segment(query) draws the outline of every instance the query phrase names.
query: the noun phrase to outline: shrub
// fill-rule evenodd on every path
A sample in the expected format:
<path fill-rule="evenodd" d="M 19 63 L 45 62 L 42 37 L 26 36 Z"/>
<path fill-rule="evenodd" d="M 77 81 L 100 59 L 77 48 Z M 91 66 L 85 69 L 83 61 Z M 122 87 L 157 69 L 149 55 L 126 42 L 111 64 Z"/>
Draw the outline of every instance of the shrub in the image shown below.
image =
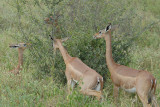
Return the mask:
<path fill-rule="evenodd" d="M 130 61 L 130 57 L 128 53 L 134 37 L 140 33 L 145 26 L 141 25 L 143 17 L 137 13 L 136 9 L 134 9 L 134 5 L 131 4 L 130 1 L 122 0 L 120 3 L 118 0 L 114 1 L 109 1 L 103 0 L 100 2 L 96 0 L 94 1 L 89 1 L 81 0 L 83 1 L 75 0 L 68 1 L 66 0 L 57 1 L 51 0 L 39 1 L 35 0 L 31 1 L 22 0 L 15 3 L 17 10 L 17 20 L 19 21 L 19 25 L 17 29 L 20 34 L 15 36 L 18 40 L 22 40 L 26 42 L 30 42 L 32 45 L 30 48 L 30 54 L 28 58 L 30 62 L 36 70 L 35 76 L 39 78 L 43 77 L 44 74 L 49 73 L 59 80 L 65 82 L 65 77 L 63 72 L 65 68 L 64 62 L 59 52 L 55 56 L 53 53 L 52 41 L 50 40 L 48 35 L 51 34 L 57 38 L 62 38 L 68 36 L 72 38 L 64 44 L 68 51 L 71 56 L 79 57 L 80 59 L 90 67 L 94 69 L 106 78 L 107 73 L 107 69 L 105 59 L 105 44 L 104 40 L 93 40 L 92 36 L 99 30 L 105 28 L 110 21 L 113 25 L 118 24 L 120 25 L 119 29 L 112 34 L 112 40 L 113 56 L 116 62 L 127 65 Z M 49 26 L 44 23 L 44 17 L 51 15 L 56 18 L 57 12 L 60 16 L 58 19 L 58 27 L 62 30 L 58 33 L 56 33 L 57 27 Z M 43 75 L 36 75 L 41 74 Z"/>

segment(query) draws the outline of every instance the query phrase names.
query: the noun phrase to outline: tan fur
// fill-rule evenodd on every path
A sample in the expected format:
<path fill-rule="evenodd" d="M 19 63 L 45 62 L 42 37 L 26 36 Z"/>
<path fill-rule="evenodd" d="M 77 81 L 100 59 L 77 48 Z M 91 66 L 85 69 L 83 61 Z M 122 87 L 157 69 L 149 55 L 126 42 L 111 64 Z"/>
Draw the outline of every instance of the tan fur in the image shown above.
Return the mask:
<path fill-rule="evenodd" d="M 106 29 L 102 30 L 101 29 L 100 33 L 96 33 L 94 37 L 95 38 L 104 38 L 106 42 L 106 62 L 109 69 L 109 71 L 111 74 L 111 78 L 114 85 L 114 94 L 115 102 L 118 102 L 115 100 L 117 100 L 119 88 L 121 88 L 127 90 L 133 89 L 135 88 L 138 95 L 143 104 L 144 107 L 151 107 L 150 103 L 149 105 L 148 102 L 148 97 L 150 94 L 152 101 L 153 99 L 154 106 L 158 107 L 157 100 L 156 102 L 155 95 L 156 86 L 155 82 L 153 85 L 151 81 L 154 81 L 156 80 L 155 79 L 151 73 L 147 71 L 137 70 L 133 69 L 123 65 L 118 65 L 120 64 L 115 63 L 112 57 L 111 39 L 111 30 L 110 28 L 107 32 Z M 154 91 L 153 93 L 151 92 Z"/>
<path fill-rule="evenodd" d="M 22 46 L 26 43 L 19 43 L 17 46 L 18 49 L 18 63 L 17 67 L 10 71 L 8 71 L 16 75 L 17 73 L 18 75 L 21 69 L 22 71 L 23 61 L 23 53 L 26 48 L 25 46 Z M 10 45 L 10 47 L 12 47 L 16 46 L 16 45 Z"/>
<path fill-rule="evenodd" d="M 67 80 L 68 90 L 70 94 L 71 81 L 78 81 L 81 88 L 80 92 L 84 94 L 89 95 L 95 96 L 99 99 L 101 98 L 103 86 L 103 77 L 96 72 L 96 71 L 92 69 L 82 62 L 79 58 L 75 57 L 71 57 L 62 45 L 62 41 L 64 40 L 56 39 L 55 39 L 53 44 L 54 48 L 58 48 L 60 51 L 63 57 L 64 61 L 66 65 L 65 76 L 66 74 Z M 97 86 L 98 82 L 97 78 L 101 79 L 100 80 L 101 89 L 98 91 L 97 91 L 93 89 Z"/>

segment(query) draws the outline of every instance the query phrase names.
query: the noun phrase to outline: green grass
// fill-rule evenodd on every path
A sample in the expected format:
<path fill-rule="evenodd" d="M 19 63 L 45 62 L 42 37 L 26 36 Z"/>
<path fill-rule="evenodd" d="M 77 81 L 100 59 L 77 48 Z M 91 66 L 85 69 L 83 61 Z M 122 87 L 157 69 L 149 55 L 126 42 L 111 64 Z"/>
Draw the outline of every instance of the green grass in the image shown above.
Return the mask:
<path fill-rule="evenodd" d="M 24 30 L 25 33 L 30 40 L 22 37 L 22 34 L 19 29 L 19 21 L 15 3 L 13 3 L 17 0 L 2 0 L 0 3 L 0 67 L 0 106 L 11 107 L 17 106 L 22 107 L 33 107 L 37 106 L 40 107 L 47 106 L 76 107 L 74 106 L 87 107 L 97 106 L 100 107 L 106 107 L 115 106 L 113 99 L 113 87 L 111 82 L 110 77 L 105 77 L 107 78 L 104 84 L 103 97 L 102 102 L 97 101 L 96 98 L 83 95 L 79 93 L 77 87 L 70 96 L 67 92 L 67 86 L 65 80 L 63 69 L 65 68 L 60 56 L 56 56 L 57 61 L 61 70 L 57 69 L 52 66 L 53 62 L 53 59 L 47 59 L 46 57 L 42 57 L 38 59 L 33 59 L 32 49 L 43 50 L 42 56 L 46 52 L 52 50 L 52 46 L 48 47 L 48 40 L 43 38 L 41 34 L 45 34 L 49 29 L 44 26 L 40 29 L 36 26 L 43 25 L 43 18 L 47 16 L 47 11 L 49 11 L 48 6 L 42 6 L 43 10 L 39 10 L 38 6 L 31 4 L 32 10 L 34 17 L 42 21 L 36 24 L 32 25 L 34 19 L 30 15 L 25 6 L 21 8 L 24 10 L 21 15 L 22 27 L 28 30 Z M 159 20 L 160 14 L 159 15 L 160 8 L 158 4 L 160 3 L 159 0 L 142 0 L 141 2 L 134 0 L 133 3 L 139 6 L 135 11 L 142 17 L 145 17 L 140 26 L 144 26 L 151 22 L 159 22 L 152 26 L 140 35 L 134 42 L 130 49 L 131 62 L 127 66 L 137 69 L 141 69 L 146 70 L 152 73 L 157 80 L 157 89 L 156 94 L 158 102 L 160 106 L 160 40 L 160 24 Z M 8 71 L 14 68 L 17 64 L 18 59 L 18 54 L 17 49 L 10 49 L 9 44 L 21 42 L 27 42 L 33 39 L 34 35 L 35 36 L 42 38 L 43 42 L 41 43 L 35 43 L 29 48 L 24 51 L 24 66 L 22 70 L 19 75 L 14 75 L 9 73 Z M 142 104 L 137 96 L 120 91 L 119 102 L 118 106 L 125 107 L 138 107 L 142 106 Z M 80 56 L 80 50 L 76 50 L 77 44 L 80 40 L 76 39 L 76 43 L 73 43 L 75 47 L 69 45 L 69 51 L 73 50 L 75 51 L 71 53 L 74 55 Z M 78 26 L 76 31 L 67 31 L 71 34 L 79 35 L 81 34 L 85 35 L 84 31 L 89 35 L 96 33 L 91 30 L 86 31 L 86 29 L 82 28 L 84 32 L 82 33 L 78 32 Z M 72 23 L 68 23 L 68 25 L 70 30 L 76 26 L 69 26 Z M 47 73 L 40 72 L 45 69 L 51 72 Z M 101 22 L 95 20 L 96 24 L 98 24 L 100 28 Z M 33 63 L 37 63 L 42 65 L 42 69 L 41 66 L 37 66 Z M 42 54 L 38 52 L 34 54 L 36 55 Z M 42 32 L 45 28 L 46 32 Z M 125 0 L 125 3 L 130 3 Z M 133 21 L 132 24 L 137 23 Z M 59 5 L 63 6 L 63 3 Z M 46 55 L 50 55 L 48 52 Z M 98 64 L 96 67 L 100 67 Z M 118 4 L 119 2 L 115 0 Z M 79 54 L 77 55 L 77 51 Z M 45 60 L 45 64 L 43 63 Z M 79 26 L 82 27 L 83 25 Z M 104 72 L 108 71 L 101 71 Z M 134 20 L 137 21 L 137 19 Z"/>

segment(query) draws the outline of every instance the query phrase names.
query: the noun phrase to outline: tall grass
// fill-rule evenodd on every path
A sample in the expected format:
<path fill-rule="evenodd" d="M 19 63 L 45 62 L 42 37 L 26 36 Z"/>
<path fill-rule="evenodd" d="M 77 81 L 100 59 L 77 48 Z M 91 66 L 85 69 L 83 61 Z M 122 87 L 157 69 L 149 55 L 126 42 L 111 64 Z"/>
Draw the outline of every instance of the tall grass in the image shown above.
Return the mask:
<path fill-rule="evenodd" d="M 113 32 L 112 36 L 113 56 L 116 62 L 129 66 L 136 69 L 143 69 L 152 73 L 156 78 L 158 84 L 156 94 L 159 105 L 160 103 L 160 72 L 159 74 L 160 66 L 160 44 L 159 46 L 160 41 L 159 37 L 160 33 L 159 10 L 158 0 L 153 1 L 151 0 L 143 0 L 140 2 L 136 0 L 126 0 L 118 1 L 120 0 L 108 1 L 104 0 L 100 1 L 94 0 L 95 1 L 75 0 L 68 1 L 66 0 L 62 0 L 58 2 L 53 0 L 46 0 L 42 1 L 34 0 L 1 0 L 0 7 L 0 72 L 0 106 L 115 106 L 113 102 L 113 90 L 107 67 L 105 61 L 105 44 L 104 40 L 100 40 L 96 41 L 91 38 L 93 34 L 106 27 L 107 23 L 111 22 L 114 24 L 120 24 L 120 28 Z M 65 65 L 59 52 L 56 53 L 56 57 L 53 53 L 53 49 L 52 44 L 48 36 L 51 32 L 52 28 L 44 23 L 44 18 L 50 15 L 55 16 L 58 11 L 61 15 L 59 19 L 59 26 L 62 31 L 58 34 L 54 33 L 55 37 L 62 38 L 66 36 L 71 36 L 70 40 L 64 44 L 70 54 L 79 58 L 88 65 L 104 76 L 105 80 L 104 88 L 103 101 L 99 103 L 94 97 L 84 96 L 78 92 L 78 86 L 70 96 L 65 89 L 67 89 L 65 75 L 64 73 Z M 9 44 L 20 42 L 27 42 L 32 44 L 29 48 L 24 51 L 24 67 L 20 74 L 16 76 L 7 72 L 16 66 L 18 59 L 18 53 L 16 49 L 10 49 Z M 119 104 L 122 107 L 140 107 L 142 104 L 137 96 L 120 91 Z"/>

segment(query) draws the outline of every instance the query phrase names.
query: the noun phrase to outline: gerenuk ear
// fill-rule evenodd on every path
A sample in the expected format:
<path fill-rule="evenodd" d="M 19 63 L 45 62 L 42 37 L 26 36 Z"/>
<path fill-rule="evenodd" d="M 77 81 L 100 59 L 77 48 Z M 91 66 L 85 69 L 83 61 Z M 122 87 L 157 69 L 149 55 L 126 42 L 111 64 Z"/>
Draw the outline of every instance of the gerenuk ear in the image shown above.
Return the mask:
<path fill-rule="evenodd" d="M 18 48 L 20 46 L 18 45 L 9 45 L 10 48 Z"/>
<path fill-rule="evenodd" d="M 49 35 L 51 40 L 55 41 L 55 38 L 50 35 Z"/>
<path fill-rule="evenodd" d="M 111 23 L 108 23 L 110 24 L 106 27 L 106 31 L 110 30 L 111 28 Z"/>

